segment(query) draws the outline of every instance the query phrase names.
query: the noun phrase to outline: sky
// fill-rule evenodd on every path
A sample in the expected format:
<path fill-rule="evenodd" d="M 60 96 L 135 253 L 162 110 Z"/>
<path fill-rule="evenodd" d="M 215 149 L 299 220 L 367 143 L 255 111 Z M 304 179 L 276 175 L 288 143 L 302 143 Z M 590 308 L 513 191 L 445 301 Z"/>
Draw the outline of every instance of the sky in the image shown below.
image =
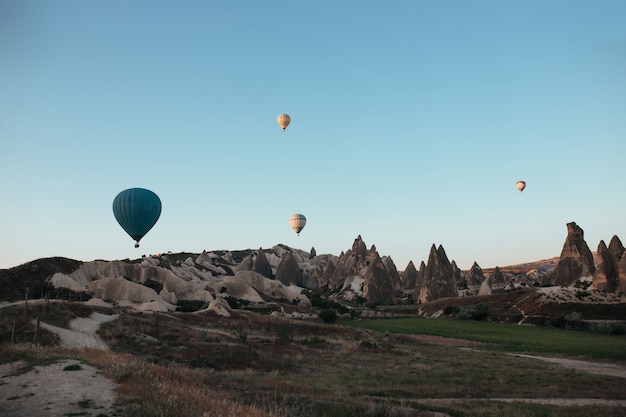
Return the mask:
<path fill-rule="evenodd" d="M 90 1 L 0 0 L 0 268 L 8 268 L 43 257 L 60 256 L 84 261 L 135 258 L 154 253 L 270 248 L 278 244 L 337 255 L 351 248 L 357 235 L 403 270 L 409 262 L 427 261 L 431 245 L 441 245 L 462 270 L 476 262 L 484 269 L 560 256 L 569 223 L 576 222 L 585 232 L 585 240 L 592 251 L 615 235 L 626 241 L 626 2 L 622 0 L 446 0 L 332 1 L 124 0 Z M 151 189 L 162 199 L 162 216 L 137 248 L 115 220 L 111 202 L 120 191 L 136 187 Z M 304 213 L 308 222 L 298 237 L 290 228 L 287 219 L 294 213 Z M 280 113 L 289 113 L 292 122 L 284 132 L 275 121 Z M 517 180 L 528 182 L 523 193 L 514 188 Z"/>

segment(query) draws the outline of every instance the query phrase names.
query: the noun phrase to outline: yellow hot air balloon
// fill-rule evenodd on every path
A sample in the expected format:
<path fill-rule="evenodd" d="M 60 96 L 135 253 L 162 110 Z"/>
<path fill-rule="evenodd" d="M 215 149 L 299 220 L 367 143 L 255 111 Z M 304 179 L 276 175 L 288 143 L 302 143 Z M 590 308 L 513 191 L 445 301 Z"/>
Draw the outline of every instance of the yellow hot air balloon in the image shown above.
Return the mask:
<path fill-rule="evenodd" d="M 289 115 L 287 114 L 280 114 L 277 118 L 277 122 L 280 127 L 284 130 L 285 130 L 290 123 L 291 119 Z"/>
<path fill-rule="evenodd" d="M 299 233 L 304 227 L 306 223 L 306 219 L 304 215 L 300 214 L 294 214 L 290 216 L 289 221 L 290 226 L 299 236 Z"/>
<path fill-rule="evenodd" d="M 516 188 L 521 192 L 525 189 L 526 185 L 526 182 L 524 181 L 517 181 L 516 184 Z"/>

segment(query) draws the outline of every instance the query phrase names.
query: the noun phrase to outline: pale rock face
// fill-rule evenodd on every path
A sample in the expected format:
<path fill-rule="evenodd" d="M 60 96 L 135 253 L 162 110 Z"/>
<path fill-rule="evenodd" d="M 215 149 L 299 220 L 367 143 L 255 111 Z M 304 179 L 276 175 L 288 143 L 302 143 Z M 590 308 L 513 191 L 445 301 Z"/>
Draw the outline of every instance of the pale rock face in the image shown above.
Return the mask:
<path fill-rule="evenodd" d="M 225 317 L 230 317 L 232 314 L 232 310 L 229 305 L 227 301 L 219 297 L 212 301 L 206 310 L 210 311 L 220 316 Z"/>
<path fill-rule="evenodd" d="M 492 292 L 492 282 L 491 277 L 487 277 L 482 283 L 479 289 L 478 294 L 479 295 L 490 295 Z"/>
<path fill-rule="evenodd" d="M 121 300 L 140 303 L 144 303 L 158 300 L 163 301 L 159 295 L 152 289 L 131 281 L 121 278 L 105 278 L 91 282 L 87 290 L 94 296 L 106 300 L 120 301 Z"/>
<path fill-rule="evenodd" d="M 247 300 L 251 302 L 258 303 L 264 302 L 264 297 L 268 299 L 286 299 L 290 301 L 300 300 L 301 305 L 311 305 L 307 297 L 301 294 L 303 288 L 291 285 L 287 286 L 276 280 L 271 280 L 253 271 L 239 271 L 233 276 L 225 277 L 222 284 L 226 289 L 226 293 L 236 298 Z"/>
<path fill-rule="evenodd" d="M 87 290 L 87 284 L 82 284 L 76 281 L 69 276 L 61 273 L 56 273 L 51 277 L 50 283 L 56 288 L 66 288 L 72 291 L 79 292 L 83 292 Z"/>

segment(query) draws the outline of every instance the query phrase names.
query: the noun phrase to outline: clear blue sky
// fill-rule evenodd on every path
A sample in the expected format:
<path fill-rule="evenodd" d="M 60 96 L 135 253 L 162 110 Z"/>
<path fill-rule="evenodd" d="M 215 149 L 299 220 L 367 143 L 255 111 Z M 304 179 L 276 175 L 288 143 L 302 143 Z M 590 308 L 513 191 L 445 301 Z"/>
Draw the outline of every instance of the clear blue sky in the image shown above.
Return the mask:
<path fill-rule="evenodd" d="M 574 221 L 583 228 L 590 249 L 616 235 L 626 240 L 626 0 L 582 0 L 305 1 L 88 1 L 0 0 L 0 269 L 43 257 L 62 256 L 81 260 L 134 258 L 160 252 L 268 248 L 277 244 L 338 255 L 349 248 L 358 235 L 403 270 L 409 261 L 426 262 L 431 244 L 441 245 L 460 268 L 468 269 L 474 261 L 485 268 L 559 256 L 567 232 L 566 223 Z M 159 194 L 164 208 L 159 221 L 137 248 L 112 215 L 112 201 L 119 191 L 133 187 L 147 188 Z M 288 226 L 290 214 L 303 213 L 309 221 L 299 237 Z M 280 112 L 293 116 L 285 133 L 275 121 Z M 514 186 L 520 178 L 529 184 L 522 194 Z"/>

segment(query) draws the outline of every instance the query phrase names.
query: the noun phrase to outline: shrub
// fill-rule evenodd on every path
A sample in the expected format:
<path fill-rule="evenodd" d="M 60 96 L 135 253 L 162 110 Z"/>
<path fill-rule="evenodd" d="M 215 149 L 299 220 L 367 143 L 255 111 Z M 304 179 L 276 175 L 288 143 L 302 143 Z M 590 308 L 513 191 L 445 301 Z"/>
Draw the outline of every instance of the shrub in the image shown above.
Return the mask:
<path fill-rule="evenodd" d="M 622 323 L 614 322 L 596 322 L 598 323 L 593 323 L 589 325 L 589 330 L 594 333 L 606 334 L 611 335 L 621 335 L 626 334 L 626 325 Z"/>
<path fill-rule="evenodd" d="M 583 290 L 577 290 L 575 296 L 579 299 L 581 299 L 590 295 L 591 294 L 587 291 Z"/>
<path fill-rule="evenodd" d="M 177 303 L 177 311 L 184 312 L 192 312 L 200 310 L 207 307 L 208 304 L 203 301 L 195 300 L 179 300 Z"/>
<path fill-rule="evenodd" d="M 331 324 L 336 322 L 337 318 L 337 313 L 333 310 L 323 310 L 319 313 L 319 317 L 323 322 Z"/>
<path fill-rule="evenodd" d="M 462 308 L 458 308 L 455 314 L 455 318 L 463 320 L 468 320 L 473 318 L 473 313 L 470 311 L 466 309 L 461 307 Z"/>
<path fill-rule="evenodd" d="M 474 320 L 485 320 L 490 314 L 489 309 L 489 305 L 485 303 L 481 303 L 476 306 L 476 309 L 473 316 Z"/>
<path fill-rule="evenodd" d="M 449 316 L 455 315 L 459 310 L 459 308 L 455 306 L 446 306 L 443 311 L 444 313 L 444 315 Z"/>

